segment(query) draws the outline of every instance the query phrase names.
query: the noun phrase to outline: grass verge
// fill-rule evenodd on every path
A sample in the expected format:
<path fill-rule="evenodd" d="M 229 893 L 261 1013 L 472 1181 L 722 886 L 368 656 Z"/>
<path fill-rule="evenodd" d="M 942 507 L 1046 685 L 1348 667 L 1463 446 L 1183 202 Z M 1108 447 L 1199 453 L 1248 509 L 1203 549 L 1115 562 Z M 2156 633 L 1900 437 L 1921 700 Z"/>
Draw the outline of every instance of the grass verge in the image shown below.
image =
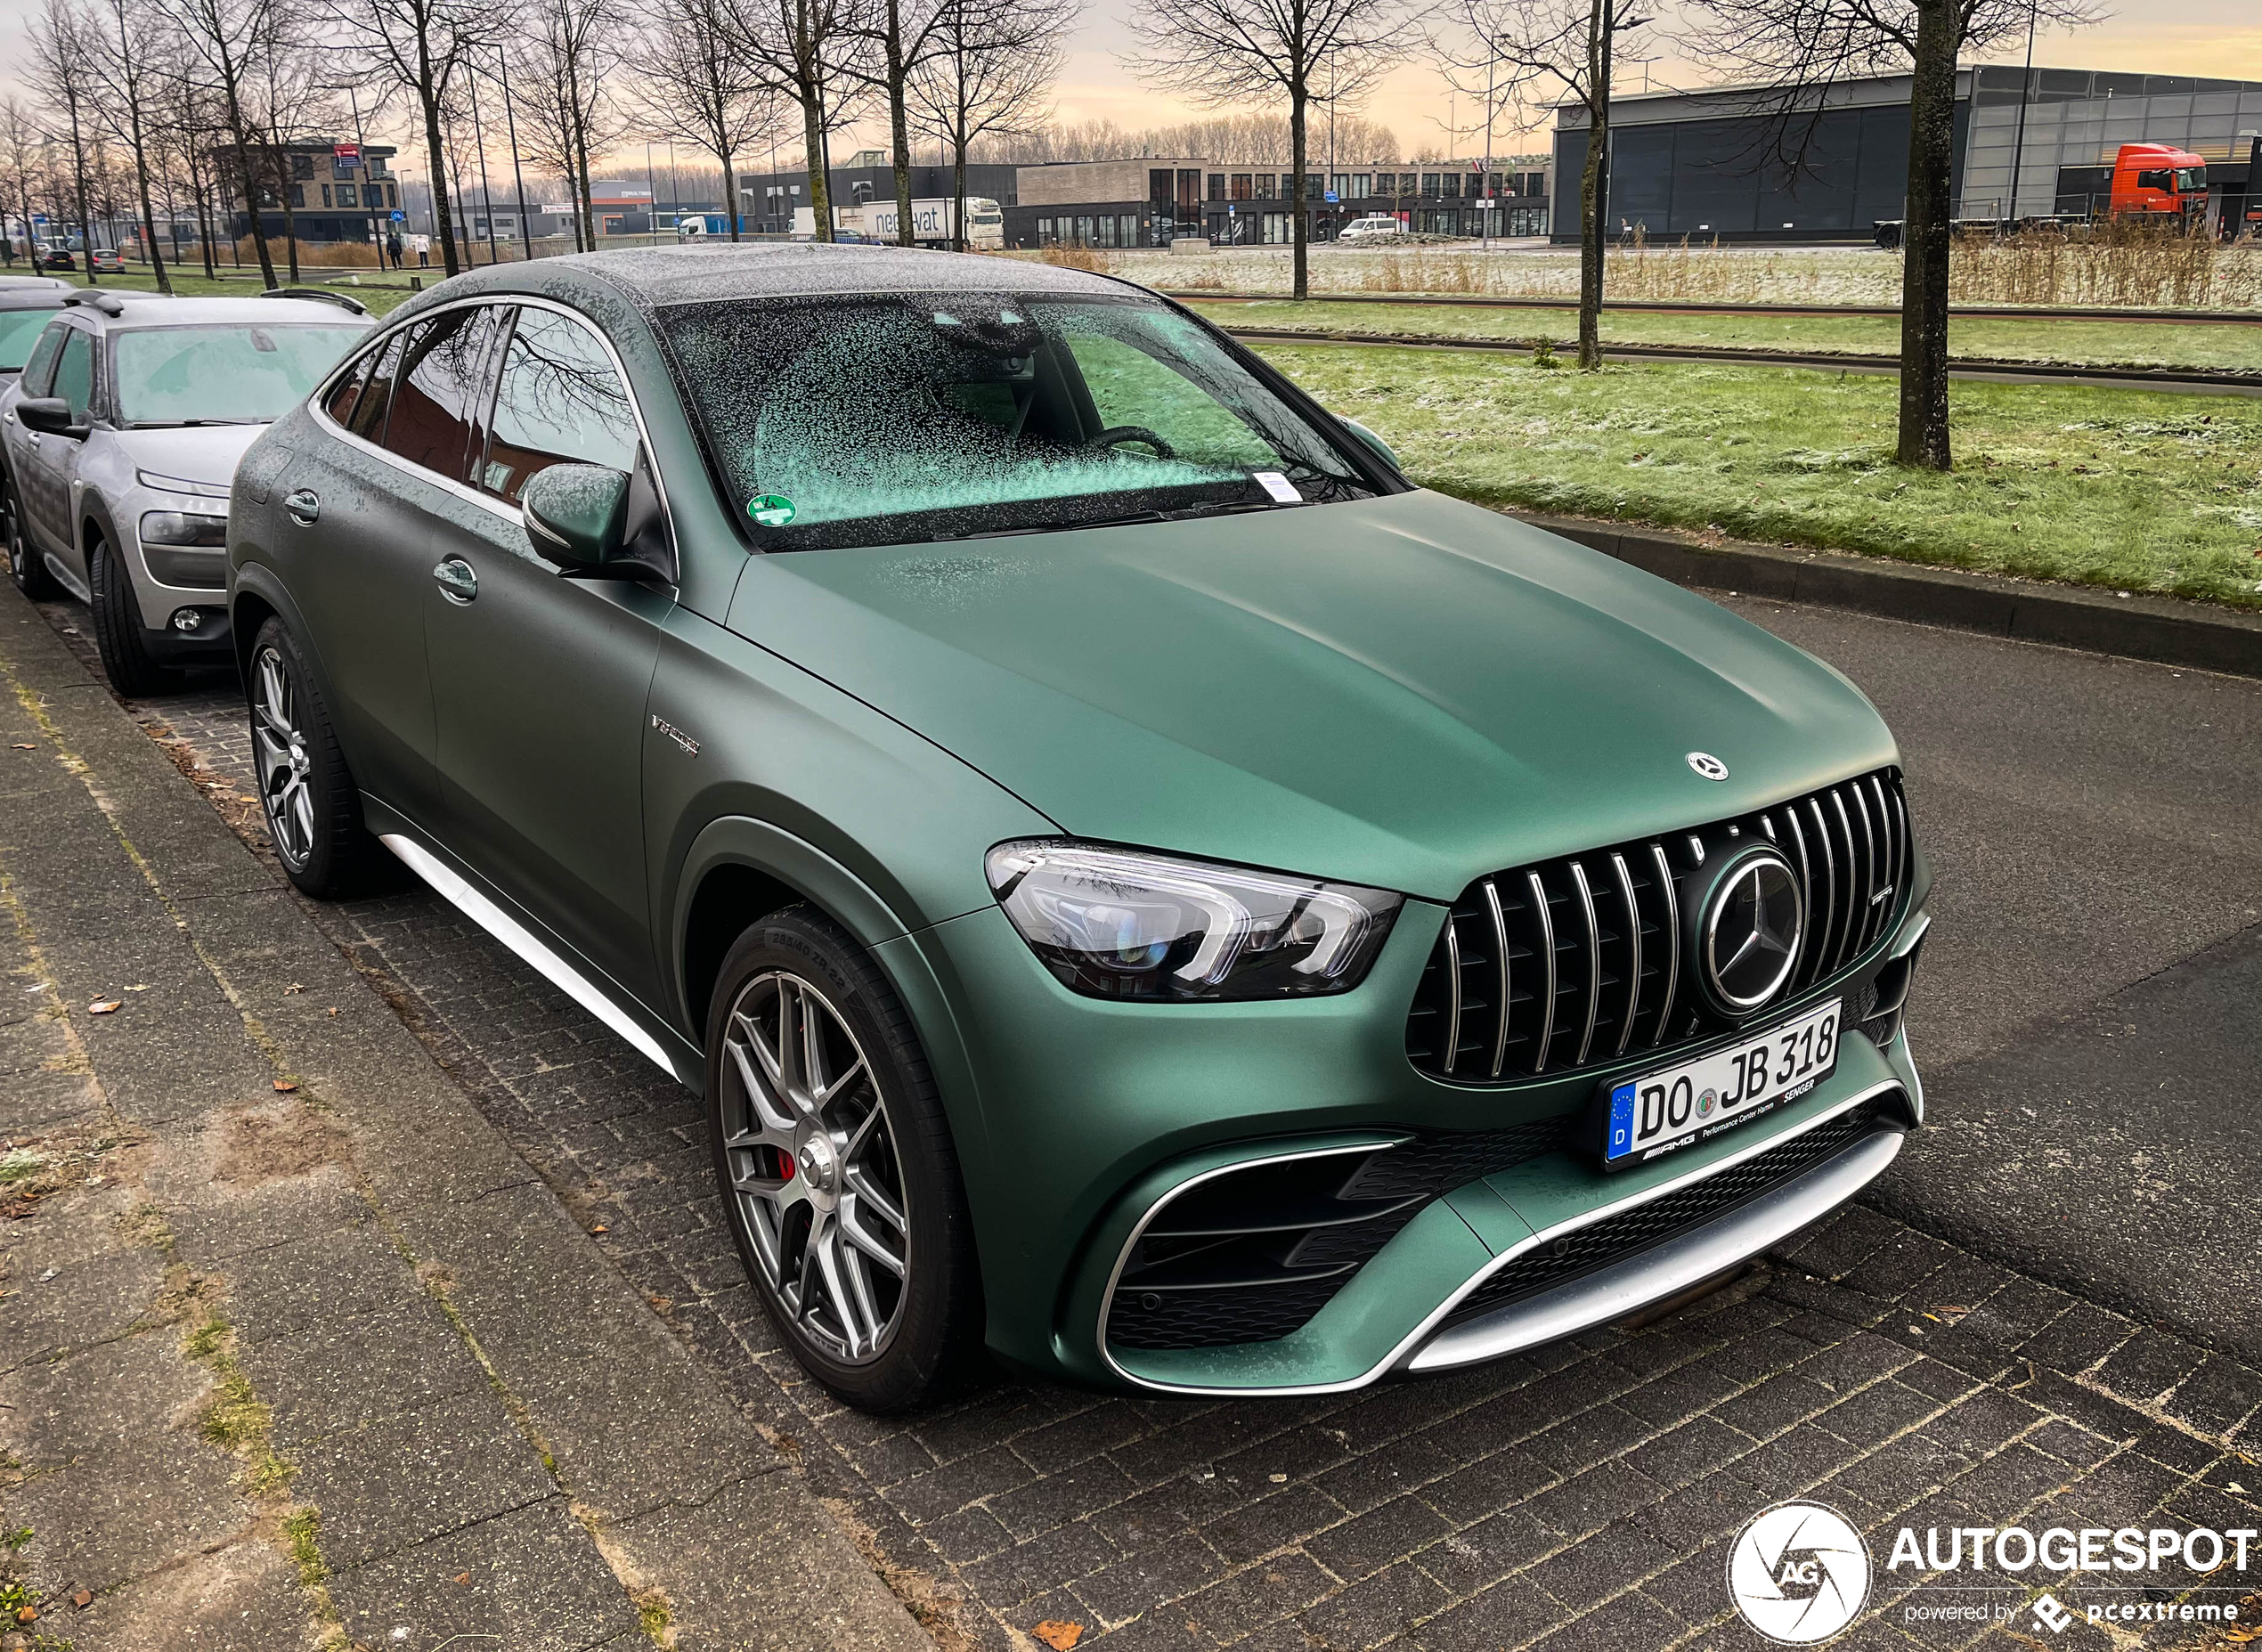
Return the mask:
<path fill-rule="evenodd" d="M 1951 396 L 1958 466 L 1944 476 L 1904 469 L 1892 461 L 1899 386 L 1892 377 L 1737 365 L 1629 363 L 1589 375 L 1500 356 L 1276 345 L 1263 353 L 1328 406 L 1370 425 L 1395 448 L 1416 481 L 1472 500 L 1653 524 L 2004 574 L 2262 606 L 2262 401 L 2069 387 L 1957 382 Z"/>
<path fill-rule="evenodd" d="M 329 280 L 331 272 L 312 276 L 298 284 L 321 287 L 357 298 L 374 316 L 382 316 L 416 295 L 407 290 L 404 273 L 362 272 L 362 285 L 338 285 Z M 199 273 L 170 272 L 175 292 L 179 297 L 252 297 L 261 289 L 256 265 L 248 272 L 248 279 L 228 276 L 208 281 Z M 104 290 L 153 292 L 154 278 L 142 272 L 121 275 L 104 274 L 97 285 Z M 435 269 L 411 273 L 422 275 L 427 291 L 443 277 L 443 272 Z M 79 286 L 88 285 L 82 275 L 64 275 Z M 374 285 L 379 281 L 401 283 L 392 287 Z"/>
<path fill-rule="evenodd" d="M 2262 325 L 2191 324 L 2126 321 L 2071 321 L 1960 317 L 1951 321 L 1949 348 L 1955 355 L 1990 360 L 2120 367 L 2171 367 L 2262 372 Z M 1544 338 L 1559 342 L 1576 337 L 1576 309 L 1469 307 L 1276 300 L 1236 303 L 1197 300 L 1192 305 L 1221 326 L 1533 342 Z M 1689 315 L 1605 311 L 1600 326 L 1605 342 L 1894 355 L 1899 350 L 1899 319 L 1881 316 Z"/>

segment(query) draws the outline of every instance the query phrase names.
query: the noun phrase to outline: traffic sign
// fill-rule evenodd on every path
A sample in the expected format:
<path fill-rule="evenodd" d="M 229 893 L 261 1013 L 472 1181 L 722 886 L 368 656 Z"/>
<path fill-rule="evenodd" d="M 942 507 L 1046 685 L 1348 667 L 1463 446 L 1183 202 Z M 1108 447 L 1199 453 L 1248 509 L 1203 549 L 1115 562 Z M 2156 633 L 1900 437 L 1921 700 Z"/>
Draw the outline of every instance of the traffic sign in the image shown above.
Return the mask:
<path fill-rule="evenodd" d="M 1324 199 L 1327 203 L 1333 204 L 1338 203 L 1340 199 L 1338 192 L 1333 190 L 1330 190 L 1324 192 Z"/>
<path fill-rule="evenodd" d="M 404 210 L 394 209 L 388 215 L 390 221 L 397 224 L 405 222 Z"/>

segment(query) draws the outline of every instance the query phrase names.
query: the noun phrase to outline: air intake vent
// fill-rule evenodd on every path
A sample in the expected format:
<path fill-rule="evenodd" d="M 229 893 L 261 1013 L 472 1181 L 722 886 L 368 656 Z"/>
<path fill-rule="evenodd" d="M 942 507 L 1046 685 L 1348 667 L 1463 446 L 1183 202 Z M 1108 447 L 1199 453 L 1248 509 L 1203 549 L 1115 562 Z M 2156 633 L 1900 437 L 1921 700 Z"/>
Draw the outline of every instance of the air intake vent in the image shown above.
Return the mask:
<path fill-rule="evenodd" d="M 1912 851 L 1900 773 L 1888 769 L 1743 817 L 1496 874 L 1475 883 L 1454 905 L 1427 967 L 1407 1021 L 1407 1054 L 1420 1070 L 1447 1080 L 1485 1085 L 1573 1072 L 1639 1052 L 1666 1049 L 1728 1028 L 1693 989 L 1681 887 L 1706 861 L 1753 840 L 1771 842 L 1789 863 L 1804 889 L 1806 917 L 1798 956 L 1782 995 L 1786 999 L 1843 974 L 1890 932 L 1906 896 Z"/>

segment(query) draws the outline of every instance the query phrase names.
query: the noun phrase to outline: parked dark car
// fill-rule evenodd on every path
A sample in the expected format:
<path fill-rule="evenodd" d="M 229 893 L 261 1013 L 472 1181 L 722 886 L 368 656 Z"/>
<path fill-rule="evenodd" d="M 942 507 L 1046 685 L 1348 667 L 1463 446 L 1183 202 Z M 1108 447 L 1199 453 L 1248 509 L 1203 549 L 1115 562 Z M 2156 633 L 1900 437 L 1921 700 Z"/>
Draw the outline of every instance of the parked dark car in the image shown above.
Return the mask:
<path fill-rule="evenodd" d="M 1923 1107 L 1900 1014 L 1926 926 L 1929 870 L 1913 839 L 1893 736 L 1846 678 L 1738 616 L 1623 563 L 1407 481 L 1385 446 L 1197 316 L 1141 287 L 1068 269 L 897 248 L 784 244 L 603 253 L 478 270 L 409 302 L 245 452 L 228 517 L 229 595 L 266 818 L 283 868 L 318 897 L 355 889 L 386 850 L 705 1103 L 719 1210 L 785 1345 L 836 1396 L 882 1411 L 932 1397 L 981 1349 L 1052 1379 L 1209 1397 L 1326 1393 L 1502 1358 L 1680 1296 L 1835 1209 L 1890 1165 Z"/>

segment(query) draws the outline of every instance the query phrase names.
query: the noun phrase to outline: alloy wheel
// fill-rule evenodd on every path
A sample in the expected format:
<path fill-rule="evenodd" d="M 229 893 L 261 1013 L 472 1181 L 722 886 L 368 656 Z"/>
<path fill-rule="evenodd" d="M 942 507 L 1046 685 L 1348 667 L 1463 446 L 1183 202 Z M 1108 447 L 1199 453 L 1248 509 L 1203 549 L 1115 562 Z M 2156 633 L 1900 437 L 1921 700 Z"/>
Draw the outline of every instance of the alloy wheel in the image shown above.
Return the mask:
<path fill-rule="evenodd" d="M 792 973 L 771 970 L 749 980 L 728 1013 L 724 1042 L 723 1147 L 736 1210 L 769 1288 L 793 1326 L 832 1358 L 852 1365 L 870 1363 L 885 1349 L 903 1318 L 911 1259 L 907 1196 L 893 1125 L 865 1053 L 847 1021 L 816 987 Z"/>
<path fill-rule="evenodd" d="M 313 850 L 315 827 L 313 802 L 309 785 L 311 760 L 299 722 L 296 689 L 289 670 L 275 647 L 262 647 L 254 662 L 252 710 L 255 753 L 265 814 L 278 854 L 292 867 L 304 867 Z"/>

